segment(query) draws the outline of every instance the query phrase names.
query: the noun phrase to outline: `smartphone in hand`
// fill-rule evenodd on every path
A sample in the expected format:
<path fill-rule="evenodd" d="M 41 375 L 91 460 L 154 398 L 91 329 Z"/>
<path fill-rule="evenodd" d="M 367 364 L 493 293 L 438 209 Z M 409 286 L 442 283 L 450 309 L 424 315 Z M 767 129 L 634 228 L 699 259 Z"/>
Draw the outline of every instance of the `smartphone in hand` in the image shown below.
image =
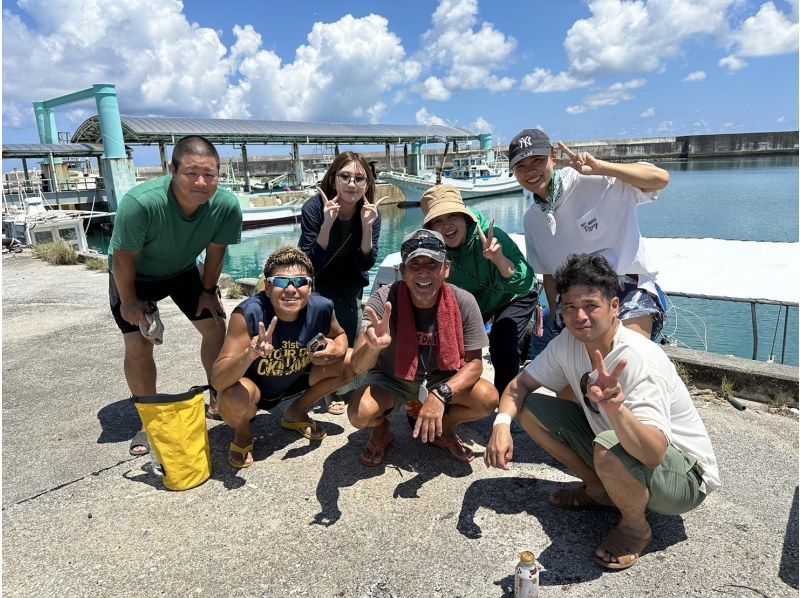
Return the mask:
<path fill-rule="evenodd" d="M 324 334 L 319 333 L 307 343 L 307 348 L 309 352 L 314 353 L 325 349 L 327 344 Z"/>

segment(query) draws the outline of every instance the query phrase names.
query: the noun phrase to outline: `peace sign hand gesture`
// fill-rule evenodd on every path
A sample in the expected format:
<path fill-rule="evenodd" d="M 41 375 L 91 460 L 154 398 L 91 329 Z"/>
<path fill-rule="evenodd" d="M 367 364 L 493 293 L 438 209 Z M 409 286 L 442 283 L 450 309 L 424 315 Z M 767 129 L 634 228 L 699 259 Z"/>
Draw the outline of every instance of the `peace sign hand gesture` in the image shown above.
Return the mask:
<path fill-rule="evenodd" d="M 254 356 L 254 360 L 256 357 L 267 358 L 274 350 L 272 343 L 272 337 L 278 321 L 277 315 L 271 321 L 268 328 L 265 327 L 263 322 L 259 322 L 259 334 L 251 339 L 249 346 L 249 350 Z"/>
<path fill-rule="evenodd" d="M 383 316 L 379 321 L 372 307 L 368 306 L 364 310 L 371 322 L 370 326 L 365 329 L 364 334 L 366 343 L 370 348 L 381 351 L 390 345 L 392 339 L 389 326 L 392 308 L 391 303 L 386 302 L 384 308 L 384 312 Z"/>
<path fill-rule="evenodd" d="M 488 260 L 496 264 L 504 257 L 501 245 L 498 242 L 494 235 L 494 219 L 492 219 L 485 236 L 480 226 L 477 226 L 477 230 L 483 247 L 483 256 Z"/>
<path fill-rule="evenodd" d="M 614 370 L 609 374 L 605 366 L 602 354 L 599 350 L 595 350 L 592 355 L 592 361 L 598 373 L 598 377 L 596 382 L 587 389 L 591 400 L 600 406 L 608 414 L 618 411 L 625 401 L 625 396 L 619 381 L 622 372 L 627 364 L 627 360 L 620 360 Z"/>
<path fill-rule="evenodd" d="M 553 161 L 560 166 L 569 166 L 581 174 L 586 175 L 596 175 L 600 174 L 600 161 L 587 152 L 582 152 L 576 153 L 569 149 L 563 142 L 559 142 L 558 146 L 561 151 L 568 158 L 560 158 Z"/>
<path fill-rule="evenodd" d="M 317 187 L 319 193 L 323 201 L 323 225 L 331 226 L 338 216 L 340 206 L 338 202 L 338 195 L 329 200 L 321 187 Z"/>
<path fill-rule="evenodd" d="M 377 219 L 378 215 L 378 208 L 381 203 L 389 197 L 387 196 L 381 197 L 373 205 L 365 195 L 364 198 L 364 203 L 360 215 L 363 229 L 371 228 L 373 224 Z"/>

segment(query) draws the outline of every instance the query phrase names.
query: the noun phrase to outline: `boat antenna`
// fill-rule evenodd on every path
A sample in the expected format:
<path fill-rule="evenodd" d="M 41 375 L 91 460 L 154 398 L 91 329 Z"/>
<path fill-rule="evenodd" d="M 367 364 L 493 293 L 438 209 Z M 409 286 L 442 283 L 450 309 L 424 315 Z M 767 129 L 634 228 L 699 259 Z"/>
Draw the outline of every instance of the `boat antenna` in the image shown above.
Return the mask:
<path fill-rule="evenodd" d="M 448 140 L 445 145 L 441 163 L 436 173 L 436 183 L 437 185 L 441 184 L 442 173 L 448 152 L 450 143 Z"/>

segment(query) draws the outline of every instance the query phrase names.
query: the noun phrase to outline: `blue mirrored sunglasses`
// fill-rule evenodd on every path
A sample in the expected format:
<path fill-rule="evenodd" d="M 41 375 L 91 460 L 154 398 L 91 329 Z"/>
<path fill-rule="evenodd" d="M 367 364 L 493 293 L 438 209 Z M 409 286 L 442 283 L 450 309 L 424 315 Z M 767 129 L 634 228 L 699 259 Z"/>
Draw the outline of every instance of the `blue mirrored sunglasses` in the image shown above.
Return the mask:
<path fill-rule="evenodd" d="M 285 289 L 292 284 L 297 289 L 311 284 L 312 280 L 310 277 L 304 276 L 289 277 L 281 276 L 271 276 L 266 278 L 267 282 L 280 289 Z"/>

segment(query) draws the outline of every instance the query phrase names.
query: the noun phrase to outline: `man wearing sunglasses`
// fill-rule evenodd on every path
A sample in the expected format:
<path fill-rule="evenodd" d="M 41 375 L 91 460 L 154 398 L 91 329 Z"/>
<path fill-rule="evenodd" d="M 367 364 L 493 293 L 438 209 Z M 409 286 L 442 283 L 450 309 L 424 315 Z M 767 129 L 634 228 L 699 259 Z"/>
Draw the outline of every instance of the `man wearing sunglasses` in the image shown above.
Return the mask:
<path fill-rule="evenodd" d="M 225 313 L 219 297 L 218 284 L 227 245 L 238 243 L 241 237 L 242 215 L 238 200 L 231 193 L 218 188 L 219 154 L 208 140 L 199 136 L 186 136 L 175 144 L 170 167 L 171 174 L 138 185 L 125 194 L 119 204 L 109 249 L 109 295 L 112 314 L 123 336 L 125 349 L 124 373 L 132 395 L 147 396 L 156 394 L 156 369 L 153 353 L 154 342 L 161 343 L 160 334 L 150 334 L 148 315 L 153 318 L 157 302 L 169 296 L 202 335 L 200 357 L 207 376 L 222 346 L 225 334 Z M 129 450 L 134 456 L 149 453 L 149 444 L 144 431 L 139 431 L 131 442 Z M 196 259 L 204 249 L 206 254 L 203 274 L 198 274 Z"/>
<path fill-rule="evenodd" d="M 579 488 L 559 488 L 548 500 L 556 508 L 612 511 L 621 515 L 621 520 L 596 549 L 593 559 L 604 568 L 621 569 L 633 566 L 651 541 L 652 533 L 646 519 L 646 510 L 666 514 L 681 514 L 699 506 L 707 495 L 720 487 L 717 463 L 709 436 L 685 386 L 661 347 L 620 322 L 617 274 L 601 254 L 571 255 L 554 273 L 555 290 L 560 294 L 560 309 L 566 330 L 557 336 L 509 385 L 503 395 L 485 456 L 487 466 L 508 469 L 513 456 L 513 441 L 510 431 L 510 420 L 517 415 L 523 428 L 543 448 L 584 482 Z M 555 391 L 568 385 L 578 398 L 573 400 L 532 393 L 543 386 Z"/>
<path fill-rule="evenodd" d="M 253 434 L 251 421 L 259 408 L 270 410 L 286 398 L 297 397 L 286 408 L 280 424 L 284 428 L 298 433 L 308 440 L 320 441 L 327 436 L 322 426 L 307 416 L 311 407 L 324 396 L 345 384 L 352 377 L 345 374 L 345 358 L 348 350 L 346 333 L 336 320 L 332 301 L 312 293 L 313 267 L 310 260 L 298 247 L 286 246 L 275 251 L 268 259 L 264 268 L 266 283 L 265 290 L 244 301 L 233 311 L 226 339 L 219 356 L 213 366 L 211 383 L 221 395 L 219 411 L 223 420 L 235 430 L 235 437 L 229 451 L 229 464 L 236 468 L 249 467 L 253 462 Z"/>
<path fill-rule="evenodd" d="M 406 237 L 401 247 L 401 281 L 384 287 L 370 297 L 365 310 L 364 330 L 360 335 L 352 355 L 352 366 L 355 373 L 369 372 L 362 386 L 353 393 L 348 409 L 349 420 L 357 429 L 370 428 L 372 434 L 360 458 L 362 464 L 369 467 L 380 466 L 394 437 L 387 416 L 397 402 L 419 401 L 423 403 L 413 428 L 413 436 L 442 449 L 449 458 L 465 463 L 474 459 L 474 454 L 453 431 L 457 425 L 486 417 L 494 411 L 498 403 L 498 393 L 492 384 L 482 378 L 482 348 L 489 345 L 476 299 L 469 293 L 444 282 L 449 273 L 444 240 L 439 232 L 420 229 Z"/>

